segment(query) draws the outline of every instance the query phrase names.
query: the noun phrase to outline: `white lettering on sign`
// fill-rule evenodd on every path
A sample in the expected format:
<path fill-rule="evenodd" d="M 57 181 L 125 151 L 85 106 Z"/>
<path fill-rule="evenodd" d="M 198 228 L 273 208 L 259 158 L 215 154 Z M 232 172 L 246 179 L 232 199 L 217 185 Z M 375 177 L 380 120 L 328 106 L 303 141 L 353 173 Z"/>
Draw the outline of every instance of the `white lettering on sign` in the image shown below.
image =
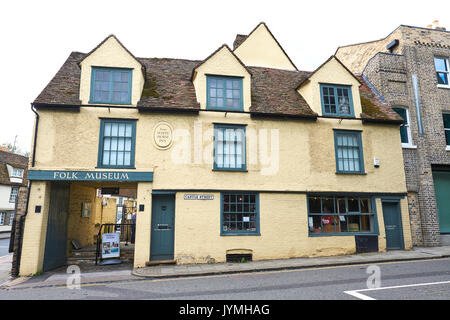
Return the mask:
<path fill-rule="evenodd" d="M 214 199 L 214 195 L 202 194 L 185 194 L 184 196 L 184 200 L 212 200 Z"/>

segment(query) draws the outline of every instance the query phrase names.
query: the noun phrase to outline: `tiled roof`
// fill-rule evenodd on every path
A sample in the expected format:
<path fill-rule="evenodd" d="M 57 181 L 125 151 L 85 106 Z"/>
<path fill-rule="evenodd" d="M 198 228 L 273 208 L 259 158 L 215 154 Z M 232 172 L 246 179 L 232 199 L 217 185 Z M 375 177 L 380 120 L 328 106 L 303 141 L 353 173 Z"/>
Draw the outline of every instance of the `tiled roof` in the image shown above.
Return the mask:
<path fill-rule="evenodd" d="M 1 151 L 0 149 L 0 184 L 9 185 L 21 185 L 26 186 L 27 182 L 26 178 L 28 165 L 28 157 L 27 157 L 9 152 Z M 19 168 L 24 169 L 22 184 L 16 183 L 11 183 L 6 164 L 8 164 L 15 168 Z"/>
<path fill-rule="evenodd" d="M 403 122 L 403 120 L 398 113 L 393 110 L 388 104 L 383 103 L 379 97 L 372 91 L 369 85 L 364 78 L 360 75 L 356 75 L 356 76 L 362 84 L 359 89 L 361 101 L 362 109 L 361 118 L 365 119 L 368 121 L 377 121 L 381 120 L 394 121 L 398 121 Z"/>
<path fill-rule="evenodd" d="M 195 93 L 195 89 L 191 80 L 192 72 L 202 61 L 164 58 L 137 58 L 146 69 L 146 81 L 141 98 L 137 105 L 141 109 L 182 110 L 195 111 L 200 109 Z M 305 100 L 296 90 L 301 83 L 311 76 L 311 72 L 301 71 L 292 71 L 260 67 L 247 67 L 251 75 L 251 106 L 250 111 L 255 114 L 296 116 L 303 117 L 312 117 L 316 115 L 311 109 Z M 72 52 L 64 64 L 54 77 L 35 100 L 35 104 L 47 105 L 77 106 L 81 104 L 78 97 L 81 70 L 78 64 L 87 54 Z M 361 77 L 357 77 L 363 84 L 360 88 L 363 110 L 361 117 L 368 119 L 389 120 L 399 120 L 399 116 L 391 108 L 380 101 Z"/>

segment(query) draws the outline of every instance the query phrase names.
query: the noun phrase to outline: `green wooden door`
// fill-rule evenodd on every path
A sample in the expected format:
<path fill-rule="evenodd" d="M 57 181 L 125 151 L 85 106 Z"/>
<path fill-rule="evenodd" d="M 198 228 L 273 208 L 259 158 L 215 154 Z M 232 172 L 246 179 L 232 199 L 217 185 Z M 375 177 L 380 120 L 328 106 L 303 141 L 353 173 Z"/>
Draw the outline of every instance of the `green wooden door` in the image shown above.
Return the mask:
<path fill-rule="evenodd" d="M 151 238 L 151 247 L 150 260 L 173 260 L 174 256 L 174 239 L 175 205 L 175 195 L 153 195 L 152 206 Z"/>
<path fill-rule="evenodd" d="M 69 184 L 63 183 L 52 183 L 51 187 L 47 229 L 43 266 L 43 271 L 47 271 L 66 265 L 67 237 L 67 226 L 69 207 Z"/>
<path fill-rule="evenodd" d="M 433 176 L 434 184 L 437 206 L 438 215 L 439 219 L 440 231 L 442 233 L 450 233 L 450 172 L 433 171 Z"/>
<path fill-rule="evenodd" d="M 393 202 L 383 201 L 382 203 L 384 222 L 385 226 L 386 240 L 386 250 L 399 250 L 404 249 L 403 237 L 402 230 L 400 210 L 399 202 Z"/>

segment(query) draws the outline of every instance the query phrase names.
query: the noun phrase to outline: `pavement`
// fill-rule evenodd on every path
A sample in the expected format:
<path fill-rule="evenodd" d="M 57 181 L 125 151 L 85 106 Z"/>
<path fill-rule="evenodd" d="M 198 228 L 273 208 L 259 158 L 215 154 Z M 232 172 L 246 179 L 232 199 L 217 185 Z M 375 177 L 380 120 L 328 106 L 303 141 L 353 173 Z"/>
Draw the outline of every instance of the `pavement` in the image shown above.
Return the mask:
<path fill-rule="evenodd" d="M 79 265 L 80 284 L 105 283 L 119 281 L 134 281 L 138 279 L 158 279 L 201 276 L 242 273 L 296 269 L 304 269 L 339 266 L 376 264 L 386 262 L 407 261 L 437 259 L 450 257 L 450 245 L 440 247 L 416 247 L 411 250 L 399 250 L 393 251 L 324 257 L 302 258 L 256 261 L 240 263 L 189 264 L 173 265 L 159 265 L 133 269 L 132 263 L 123 263 L 119 265 L 100 266 L 88 265 Z M 67 285 L 73 274 L 66 266 L 34 277 L 21 277 L 7 281 L 0 279 L 0 289 L 63 286 Z M 0 256 L 0 269 L 2 261 Z"/>
<path fill-rule="evenodd" d="M 326 267 L 363 264 L 373 264 L 385 262 L 421 260 L 428 259 L 436 259 L 450 257 L 450 246 L 443 246 L 441 247 L 415 247 L 411 250 L 398 250 L 385 252 L 363 253 L 349 255 L 309 258 L 299 258 L 272 260 L 255 261 L 240 263 L 191 264 L 173 265 L 160 265 L 133 269 L 132 273 L 134 276 L 157 279 L 166 278 L 195 276 L 206 275 L 269 271 L 322 267 Z"/>

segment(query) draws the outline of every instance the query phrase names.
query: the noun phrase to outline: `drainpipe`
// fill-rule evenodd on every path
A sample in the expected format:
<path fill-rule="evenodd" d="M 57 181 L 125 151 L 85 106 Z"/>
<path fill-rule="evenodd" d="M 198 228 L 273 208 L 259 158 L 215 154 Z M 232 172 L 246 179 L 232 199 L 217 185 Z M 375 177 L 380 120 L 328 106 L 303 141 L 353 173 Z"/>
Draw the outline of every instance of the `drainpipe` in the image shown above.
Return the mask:
<path fill-rule="evenodd" d="M 34 138 L 33 145 L 33 153 L 31 167 L 34 167 L 35 163 L 35 156 L 36 148 L 37 136 L 39 120 L 39 115 L 34 108 L 33 102 L 31 105 L 31 109 L 34 114 L 35 112 L 36 117 L 35 126 Z"/>

